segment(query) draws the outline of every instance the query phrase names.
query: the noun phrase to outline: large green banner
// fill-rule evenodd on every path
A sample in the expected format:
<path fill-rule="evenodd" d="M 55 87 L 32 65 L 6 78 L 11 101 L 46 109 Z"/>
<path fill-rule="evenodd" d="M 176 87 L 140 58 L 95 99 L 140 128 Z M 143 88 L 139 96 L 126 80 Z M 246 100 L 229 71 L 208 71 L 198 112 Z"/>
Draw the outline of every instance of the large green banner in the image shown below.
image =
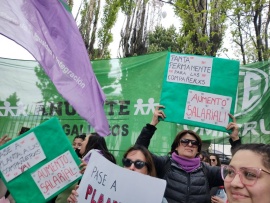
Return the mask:
<path fill-rule="evenodd" d="M 111 135 L 105 138 L 109 148 L 119 160 L 123 153 L 130 145 L 134 144 L 143 126 L 151 120 L 155 106 L 159 104 L 167 55 L 168 51 L 153 54 L 117 59 L 92 61 L 92 65 L 97 78 L 103 90 L 106 95 L 105 112 L 110 125 Z M 60 121 L 64 131 L 71 142 L 76 134 L 77 135 L 83 132 L 87 133 L 95 131 L 88 123 L 79 116 L 69 103 L 64 100 L 57 92 L 54 86 L 50 81 L 37 62 L 33 61 L 25 61 L 0 58 L 1 83 L 0 106 L 0 136 L 7 134 L 12 137 L 16 137 L 19 130 L 23 126 L 32 128 L 49 119 L 55 115 Z M 268 74 L 270 70 L 270 62 L 256 63 L 240 67 L 239 76 L 239 80 L 235 110 L 235 114 L 237 121 L 241 127 L 240 132 L 244 143 L 251 142 L 259 142 L 270 143 L 270 122 L 268 116 L 270 112 L 269 103 L 269 79 Z M 177 132 L 185 128 L 193 129 L 201 136 L 204 142 L 228 143 L 228 138 L 227 133 L 192 126 L 178 125 L 174 123 L 164 122 L 160 122 L 157 127 L 158 129 L 151 141 L 150 147 L 152 151 L 161 154 L 167 153 L 170 150 L 171 144 Z"/>

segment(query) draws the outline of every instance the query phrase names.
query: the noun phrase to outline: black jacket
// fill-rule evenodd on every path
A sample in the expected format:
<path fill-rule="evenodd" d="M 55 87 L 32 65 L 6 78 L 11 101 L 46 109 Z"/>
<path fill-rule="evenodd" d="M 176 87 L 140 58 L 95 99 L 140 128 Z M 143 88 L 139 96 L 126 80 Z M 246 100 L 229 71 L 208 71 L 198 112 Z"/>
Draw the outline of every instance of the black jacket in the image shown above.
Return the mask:
<path fill-rule="evenodd" d="M 210 203 L 210 188 L 216 186 L 223 185 L 223 181 L 221 176 L 220 167 L 213 167 L 203 164 L 193 172 L 188 173 L 181 168 L 178 164 L 174 162 L 169 155 L 161 156 L 157 156 L 152 154 L 157 172 L 158 177 L 166 180 L 167 184 L 164 196 L 167 199 L 168 203 Z M 144 146 L 148 148 L 151 139 L 156 129 L 154 126 L 147 124 L 142 130 L 136 142 L 136 143 Z"/>

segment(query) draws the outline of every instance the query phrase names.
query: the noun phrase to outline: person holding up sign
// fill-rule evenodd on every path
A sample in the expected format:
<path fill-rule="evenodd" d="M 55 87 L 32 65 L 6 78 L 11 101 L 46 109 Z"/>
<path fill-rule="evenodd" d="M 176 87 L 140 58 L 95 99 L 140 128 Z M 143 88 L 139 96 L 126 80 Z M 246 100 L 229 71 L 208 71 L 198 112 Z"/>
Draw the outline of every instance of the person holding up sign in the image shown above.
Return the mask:
<path fill-rule="evenodd" d="M 220 167 L 216 166 L 210 166 L 200 161 L 199 155 L 201 151 L 202 141 L 200 137 L 193 130 L 183 130 L 177 134 L 171 146 L 171 150 L 168 155 L 163 156 L 159 156 L 152 154 L 157 172 L 157 177 L 161 178 L 167 181 L 167 184 L 164 197 L 166 198 L 169 203 L 195 203 L 193 202 L 207 203 L 211 202 L 210 189 L 215 186 L 219 186 L 224 184 L 220 171 Z M 148 148 L 151 139 L 156 129 L 156 126 L 159 122 L 159 117 L 165 118 L 165 113 L 159 108 L 165 108 L 164 106 L 160 105 L 156 107 L 151 123 L 146 125 L 143 129 L 136 142 L 136 144 L 142 145 Z M 233 147 L 241 143 L 238 134 L 238 127 L 235 119 L 231 114 L 230 116 L 234 120 L 227 126 L 227 130 L 232 130 L 230 136 Z"/>
<path fill-rule="evenodd" d="M 152 157 L 150 153 L 144 146 L 138 145 L 134 145 L 127 150 L 123 156 L 122 163 L 124 168 L 143 174 L 148 175 L 154 177 L 156 177 L 156 172 L 154 163 Z M 77 188 L 78 190 L 78 185 L 75 190 L 72 190 L 72 192 L 69 197 L 68 196 L 67 202 L 72 203 L 76 203 L 78 194 L 76 190 Z M 164 198 L 163 197 L 162 203 L 167 203 L 166 199 Z"/>
<path fill-rule="evenodd" d="M 147 175 L 149 175 L 153 177 L 156 177 L 156 171 L 154 163 L 151 155 L 149 151 L 144 146 L 140 145 L 134 145 L 127 150 L 122 159 L 123 167 L 128 169 L 134 171 Z M 162 203 L 167 203 L 167 199 L 163 198 Z"/>
<path fill-rule="evenodd" d="M 86 136 L 82 142 L 79 151 L 80 155 L 86 160 L 82 160 L 82 162 L 80 166 L 81 170 L 81 173 L 83 173 L 87 165 L 89 159 L 88 154 L 89 151 L 93 149 L 97 150 L 97 151 L 110 161 L 115 164 L 116 164 L 116 160 L 114 156 L 110 153 L 107 147 L 106 141 L 105 141 L 104 137 L 99 136 L 97 133 L 90 133 L 92 134 Z M 79 183 L 75 183 L 75 185 L 73 185 L 62 193 L 58 195 L 58 196 L 55 201 L 55 203 L 66 203 L 66 200 L 69 196 L 72 191 L 73 188 L 78 186 L 76 185 Z"/>

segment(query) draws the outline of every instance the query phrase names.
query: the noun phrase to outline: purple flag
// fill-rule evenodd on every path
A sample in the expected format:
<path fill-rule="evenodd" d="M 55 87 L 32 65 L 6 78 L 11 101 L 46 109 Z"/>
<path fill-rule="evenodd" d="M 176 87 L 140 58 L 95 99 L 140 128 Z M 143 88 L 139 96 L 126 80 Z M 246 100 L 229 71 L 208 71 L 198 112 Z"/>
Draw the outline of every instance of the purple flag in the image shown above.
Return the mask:
<path fill-rule="evenodd" d="M 66 4 L 57 0 L 2 0 L 0 8 L 0 33 L 13 40 L 29 51 L 42 66 L 47 74 L 53 82 L 60 94 L 72 105 L 79 115 L 85 119 L 94 127 L 96 132 L 103 136 L 110 134 L 109 125 L 103 108 L 105 96 L 93 72 L 89 58 L 82 38 L 72 15 L 67 9 Z"/>

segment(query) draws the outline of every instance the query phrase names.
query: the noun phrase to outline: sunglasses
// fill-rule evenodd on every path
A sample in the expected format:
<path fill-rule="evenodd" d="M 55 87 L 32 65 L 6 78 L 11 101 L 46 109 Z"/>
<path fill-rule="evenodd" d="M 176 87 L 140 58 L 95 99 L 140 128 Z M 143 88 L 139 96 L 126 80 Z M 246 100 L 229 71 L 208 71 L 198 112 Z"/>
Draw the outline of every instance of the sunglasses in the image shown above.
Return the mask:
<path fill-rule="evenodd" d="M 213 162 L 215 162 L 217 160 L 215 159 L 209 159 Z"/>
<path fill-rule="evenodd" d="M 130 167 L 133 163 L 135 167 L 135 168 L 140 169 L 141 169 L 145 166 L 147 166 L 147 163 L 139 160 L 133 161 L 127 158 L 123 158 L 122 161 L 122 162 L 125 168 L 126 167 Z"/>
<path fill-rule="evenodd" d="M 185 145 L 185 147 L 191 143 L 192 147 L 191 145 L 192 148 L 197 148 L 199 146 L 199 142 L 196 140 L 185 139 L 181 139 L 180 142 L 184 147 Z"/>

